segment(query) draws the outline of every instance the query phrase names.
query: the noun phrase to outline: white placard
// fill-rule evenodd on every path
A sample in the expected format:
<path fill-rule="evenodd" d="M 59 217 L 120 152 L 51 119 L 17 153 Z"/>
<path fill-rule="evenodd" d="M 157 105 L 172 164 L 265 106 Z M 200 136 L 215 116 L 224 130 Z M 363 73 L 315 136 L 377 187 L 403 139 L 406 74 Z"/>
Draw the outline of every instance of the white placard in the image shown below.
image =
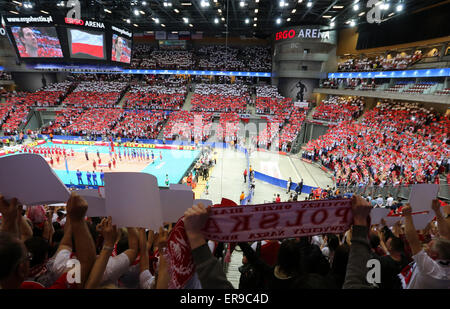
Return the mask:
<path fill-rule="evenodd" d="M 179 218 L 181 218 L 186 210 L 192 207 L 193 203 L 193 193 L 189 191 L 183 190 L 172 190 L 160 190 L 161 209 L 164 222 L 177 222 Z"/>
<path fill-rule="evenodd" d="M 439 188 L 439 184 L 416 184 L 412 186 L 409 201 L 409 205 L 410 203 L 413 212 L 429 211 L 431 208 L 432 200 L 437 198 Z"/>
<path fill-rule="evenodd" d="M 6 199 L 10 199 L 16 197 L 21 203 L 29 206 L 43 204 L 66 203 L 70 196 L 70 192 L 53 171 L 43 157 L 39 155 L 26 153 L 9 156 L 0 159 L 0 192 Z"/>
<path fill-rule="evenodd" d="M 156 230 L 163 224 L 159 190 L 156 177 L 149 174 L 137 172 L 116 172 L 114 173 L 105 173 L 106 214 L 112 217 L 112 222 L 119 227 L 141 227 Z"/>

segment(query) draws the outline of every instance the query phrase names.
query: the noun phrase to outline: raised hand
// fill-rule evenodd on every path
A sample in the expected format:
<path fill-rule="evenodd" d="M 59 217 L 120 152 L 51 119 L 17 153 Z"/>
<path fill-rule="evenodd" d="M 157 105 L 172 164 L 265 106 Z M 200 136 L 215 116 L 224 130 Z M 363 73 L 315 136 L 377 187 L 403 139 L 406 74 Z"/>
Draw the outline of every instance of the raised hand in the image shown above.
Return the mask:
<path fill-rule="evenodd" d="M 201 203 L 194 206 L 185 211 L 183 220 L 184 222 L 185 229 L 187 233 L 200 233 L 200 232 L 207 222 L 208 216 L 210 212 L 210 208 L 206 209 Z"/>
<path fill-rule="evenodd" d="M 155 246 L 157 246 L 160 253 L 167 245 L 167 244 L 169 232 L 164 229 L 161 226 L 159 229 L 159 232 L 156 237 L 155 242 Z"/>
<path fill-rule="evenodd" d="M 406 217 L 407 216 L 411 216 L 412 214 L 412 209 L 410 205 L 411 204 L 406 204 L 402 209 L 402 215 Z"/>
<path fill-rule="evenodd" d="M 367 226 L 368 224 L 368 218 L 370 214 L 372 208 L 368 201 L 360 196 L 355 196 L 355 194 L 352 198 L 352 209 L 354 224 L 355 225 Z"/>
<path fill-rule="evenodd" d="M 110 216 L 107 218 L 103 218 L 101 222 L 97 227 L 97 229 L 102 235 L 104 239 L 104 244 L 109 247 L 113 247 L 116 239 L 117 237 L 117 228 L 116 226 L 112 224 L 112 219 Z"/>
<path fill-rule="evenodd" d="M 88 208 L 88 204 L 87 203 L 82 197 L 78 195 L 74 192 L 73 191 L 67 203 L 67 208 L 66 206 L 67 213 L 67 217 L 73 222 L 79 222 L 83 220 L 86 214 Z"/>

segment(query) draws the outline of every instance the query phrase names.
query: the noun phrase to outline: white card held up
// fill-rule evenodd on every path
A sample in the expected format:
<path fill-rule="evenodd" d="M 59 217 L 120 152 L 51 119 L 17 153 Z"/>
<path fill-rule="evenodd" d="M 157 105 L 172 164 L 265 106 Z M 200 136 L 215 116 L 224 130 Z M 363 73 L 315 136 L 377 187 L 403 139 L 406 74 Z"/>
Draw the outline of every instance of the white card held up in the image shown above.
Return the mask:
<path fill-rule="evenodd" d="M 164 222 L 177 222 L 179 218 L 183 216 L 185 211 L 190 208 L 193 204 L 193 195 L 191 191 L 183 190 L 170 190 L 161 189 L 160 192 L 161 208 Z"/>
<path fill-rule="evenodd" d="M 77 190 L 76 193 L 85 199 L 88 204 L 88 208 L 86 216 L 91 217 L 102 217 L 106 216 L 106 209 L 105 198 L 101 197 L 97 189 L 87 189 L 83 190 Z"/>
<path fill-rule="evenodd" d="M 386 216 L 388 217 L 384 217 L 385 223 L 386 221 L 386 226 L 390 227 L 394 226 L 396 222 L 403 220 L 403 217 L 399 216 Z M 380 220 L 381 222 L 381 219 Z"/>
<path fill-rule="evenodd" d="M 380 224 L 382 218 L 384 218 L 388 215 L 391 210 L 390 209 L 382 208 L 373 208 L 371 211 L 371 224 Z"/>
<path fill-rule="evenodd" d="M 434 211 L 430 210 L 428 213 L 422 214 L 412 214 L 413 223 L 416 230 L 420 230 L 425 229 L 428 224 L 434 219 L 435 215 Z"/>
<path fill-rule="evenodd" d="M 192 191 L 191 187 L 190 187 L 185 184 L 170 184 L 169 187 L 170 190 L 181 190 Z"/>
<path fill-rule="evenodd" d="M 213 205 L 213 202 L 211 200 L 205 199 L 196 199 L 193 204 L 196 205 L 200 203 L 202 203 L 204 207 L 208 207 Z"/>
<path fill-rule="evenodd" d="M 149 174 L 137 172 L 116 172 L 114 173 L 105 173 L 106 215 L 112 217 L 112 222 L 119 227 L 141 227 L 156 230 L 161 226 L 163 222 L 160 199 L 160 195 L 156 177 Z"/>
<path fill-rule="evenodd" d="M 416 184 L 412 186 L 412 187 L 409 199 L 409 204 L 411 204 L 412 212 L 418 212 L 431 210 L 432 199 L 436 199 L 438 192 L 439 188 L 439 184 Z"/>
<path fill-rule="evenodd" d="M 50 204 L 54 203 L 67 202 L 70 196 L 70 192 L 53 171 L 42 156 L 35 154 L 19 154 L 15 155 L 0 158 L 0 192 L 7 200 L 16 197 L 21 204 L 29 205 Z"/>

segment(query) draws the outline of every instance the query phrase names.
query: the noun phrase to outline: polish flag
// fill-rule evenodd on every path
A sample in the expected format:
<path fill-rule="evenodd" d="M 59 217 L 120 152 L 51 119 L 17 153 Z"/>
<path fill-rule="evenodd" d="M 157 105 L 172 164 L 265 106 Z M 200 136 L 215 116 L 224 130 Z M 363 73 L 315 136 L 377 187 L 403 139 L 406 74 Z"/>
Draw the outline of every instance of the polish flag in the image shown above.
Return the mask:
<path fill-rule="evenodd" d="M 95 57 L 102 58 L 104 57 L 103 48 L 103 35 L 96 35 L 82 31 L 78 30 L 71 29 L 72 43 L 72 54 L 81 53 L 87 54 Z"/>

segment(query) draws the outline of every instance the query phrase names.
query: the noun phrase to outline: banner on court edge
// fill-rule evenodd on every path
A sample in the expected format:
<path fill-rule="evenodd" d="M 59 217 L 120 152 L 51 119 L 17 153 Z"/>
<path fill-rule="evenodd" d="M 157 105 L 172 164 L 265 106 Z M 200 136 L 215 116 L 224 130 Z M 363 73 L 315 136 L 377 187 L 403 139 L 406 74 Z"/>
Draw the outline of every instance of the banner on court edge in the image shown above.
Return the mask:
<path fill-rule="evenodd" d="M 297 237 L 329 233 L 342 233 L 348 230 L 352 222 L 351 199 L 337 199 L 331 200 L 305 201 L 242 206 L 220 207 L 213 207 L 209 217 L 202 232 L 207 239 L 215 241 L 228 242 L 244 242 L 268 239 L 273 239 Z"/>

